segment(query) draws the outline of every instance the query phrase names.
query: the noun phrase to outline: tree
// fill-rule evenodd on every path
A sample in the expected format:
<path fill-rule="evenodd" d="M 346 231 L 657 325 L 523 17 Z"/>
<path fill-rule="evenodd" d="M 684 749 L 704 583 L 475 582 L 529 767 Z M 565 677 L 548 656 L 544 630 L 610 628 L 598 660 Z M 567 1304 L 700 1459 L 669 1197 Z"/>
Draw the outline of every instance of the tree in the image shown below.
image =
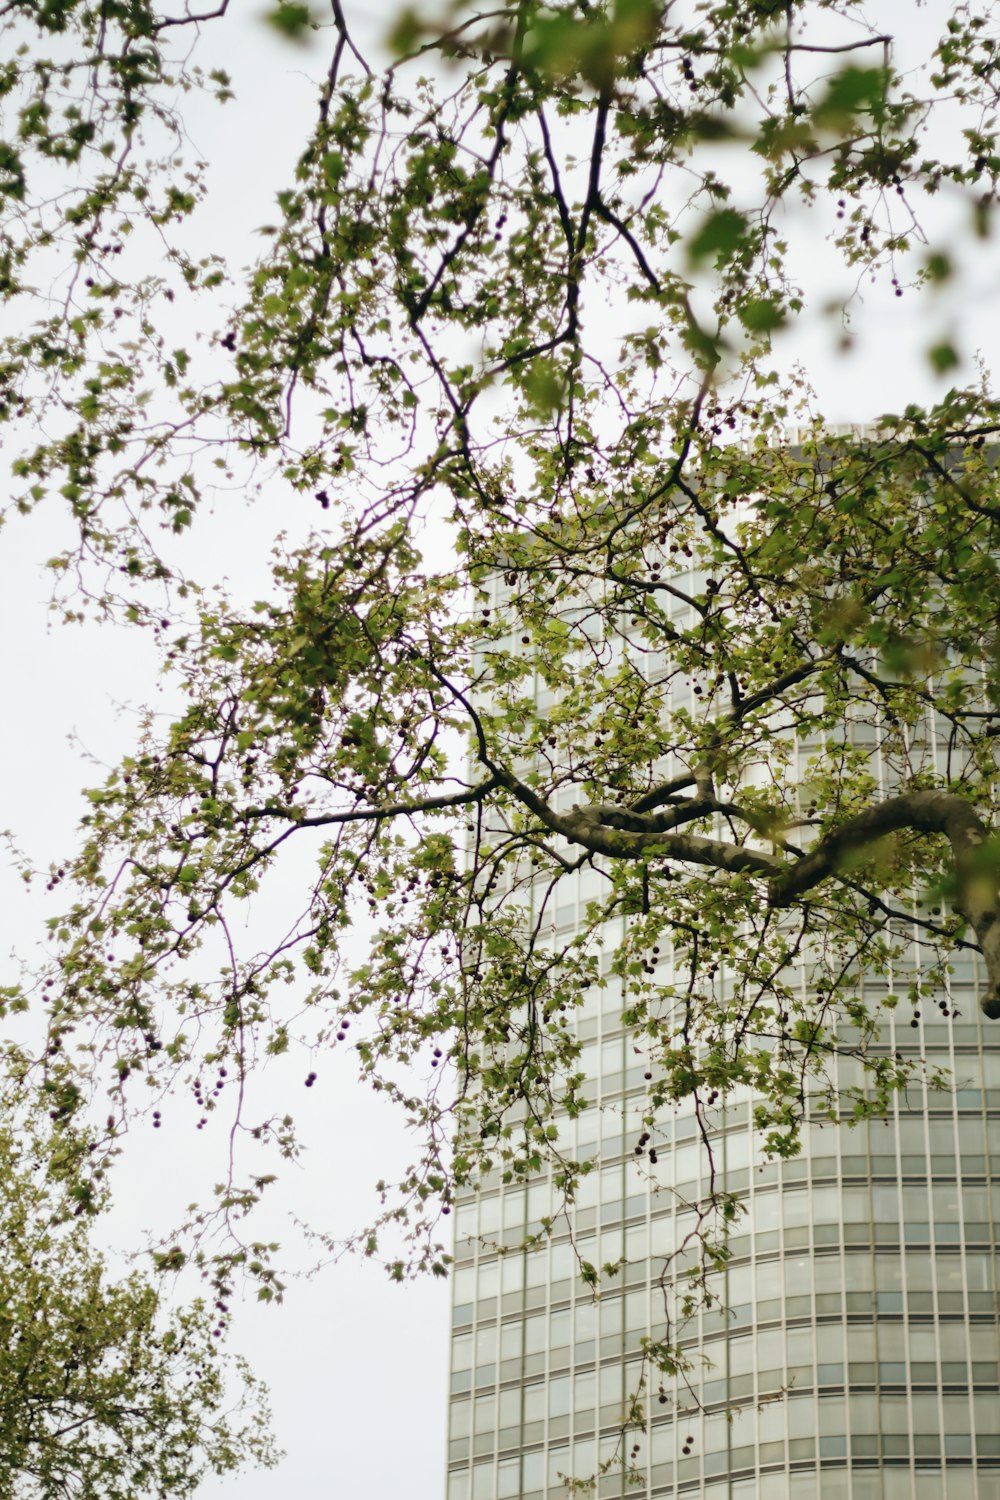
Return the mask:
<path fill-rule="evenodd" d="M 106 1500 L 110 1497 L 190 1496 L 206 1472 L 230 1473 L 249 1459 L 271 1465 L 275 1460 L 261 1388 L 240 1360 L 235 1371 L 245 1389 L 238 1403 L 227 1389 L 227 1361 L 216 1342 L 226 1318 L 199 1300 L 164 1318 L 158 1287 L 136 1273 L 114 1282 L 103 1257 L 91 1245 L 92 1213 L 106 1195 L 89 1151 L 69 1132 L 42 1128 L 7 1089 L 0 1141 L 0 1484 L 11 1500 Z"/>
<path fill-rule="evenodd" d="M 996 818 L 998 505 L 993 447 L 999 410 L 985 383 L 880 417 L 867 432 L 829 433 L 801 377 L 780 375 L 774 340 L 827 290 L 796 286 L 794 207 L 832 240 L 846 266 L 914 297 L 948 285 L 959 261 L 935 194 L 962 206 L 969 255 L 992 231 L 999 163 L 994 117 L 998 56 L 987 7 L 950 11 L 926 72 L 901 74 L 892 41 L 862 4 L 723 0 L 692 11 L 647 0 L 455 10 L 444 22 L 402 13 L 386 67 L 364 58 L 336 1 L 329 21 L 282 2 L 270 17 L 282 32 L 325 48 L 316 118 L 259 259 L 232 297 L 216 258 L 192 255 L 180 222 L 198 213 L 198 167 L 178 168 L 177 86 L 231 93 L 230 77 L 183 63 L 194 30 L 237 25 L 224 3 L 202 16 L 67 0 L 3 12 L 28 49 L 6 64 L 5 294 L 29 313 L 4 347 L 5 412 L 30 435 L 15 463 L 18 508 L 67 501 L 79 542 L 53 564 L 70 615 L 91 608 L 156 635 L 182 703 L 90 797 L 81 846 L 50 878 L 73 897 L 54 921 L 45 1089 L 60 1114 L 85 1097 L 77 1039 L 106 1064 L 113 1138 L 147 1082 L 191 1092 L 200 1119 L 236 1093 L 237 1168 L 222 1187 L 221 1215 L 250 1211 L 273 1176 L 248 1154 L 295 1152 L 293 1116 L 255 1114 L 251 1081 L 259 1058 L 316 1055 L 351 1038 L 365 1080 L 398 1100 L 422 1139 L 420 1156 L 382 1220 L 410 1226 L 393 1271 L 447 1264 L 437 1217 L 478 1173 L 554 1171 L 569 1198 L 588 1165 L 561 1150 L 558 1120 L 581 1110 L 586 1088 L 570 1014 L 588 987 L 604 983 L 608 920 L 626 917 L 611 971 L 627 982 L 626 1020 L 647 1063 L 648 1127 L 679 1098 L 693 1099 L 708 1143 L 714 1105 L 747 1088 L 768 1150 L 793 1153 L 807 1111 L 836 1121 L 877 1111 L 920 1068 L 920 1000 L 937 993 L 956 952 L 981 955 L 983 1012 L 1000 1015 Z M 272 590 L 261 600 L 232 599 L 186 565 L 183 541 L 220 483 L 310 509 L 316 528 L 276 543 Z M 292 929 L 241 948 L 232 914 L 285 879 L 302 882 Z M 582 930 L 549 932 L 560 895 L 582 872 L 599 884 Z M 29 270 L 61 255 L 72 271 L 63 303 L 40 309 Z M 213 337 L 176 348 L 171 328 L 192 297 Z M 913 1045 L 884 1046 L 887 1011 L 912 1005 Z M 846 1051 L 862 1059 L 864 1083 L 840 1089 L 829 1068 Z M 714 1192 L 699 1231 L 712 1258 L 716 1223 L 737 1209 Z M 960 356 L 944 332 L 930 335 L 930 365 L 946 374 Z M 222 1285 L 246 1253 L 204 1245 Z M 860 969 L 893 986 L 877 1006 L 857 990 Z M 312 879 L 285 858 L 305 845 L 316 859 Z M 277 1273 L 263 1250 L 252 1265 L 270 1293 Z"/>

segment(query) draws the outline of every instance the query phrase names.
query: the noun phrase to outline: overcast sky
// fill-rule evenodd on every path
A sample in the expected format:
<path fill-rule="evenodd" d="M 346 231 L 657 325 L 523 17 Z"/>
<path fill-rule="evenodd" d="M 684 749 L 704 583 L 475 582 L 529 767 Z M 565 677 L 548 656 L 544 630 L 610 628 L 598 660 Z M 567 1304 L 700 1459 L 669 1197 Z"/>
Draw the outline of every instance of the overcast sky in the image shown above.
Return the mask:
<path fill-rule="evenodd" d="M 268 1500 L 286 1494 L 305 1500 L 362 1494 L 442 1500 L 445 1465 L 448 1285 L 428 1277 L 410 1285 L 392 1284 L 380 1267 L 351 1258 L 290 1286 L 283 1307 L 237 1306 L 231 1346 L 244 1352 L 272 1390 L 276 1437 L 289 1456 L 276 1472 L 248 1470 L 231 1480 L 206 1482 L 198 1493 L 205 1500 Z M 134 742 L 139 707 L 158 700 L 157 659 L 144 633 L 59 625 L 47 612 L 51 580 L 43 564 L 70 536 L 55 506 L 3 530 L 3 587 L 0 591 L 0 686 L 6 722 L 0 745 L 0 783 L 8 790 L 0 821 L 40 866 L 73 848 L 82 785 L 94 785 Z M 232 70 L 239 99 L 224 109 L 192 98 L 185 105 L 193 146 L 210 161 L 221 161 L 199 229 L 207 250 L 222 252 L 237 269 L 260 253 L 254 230 L 273 215 L 274 192 L 286 181 L 314 112 L 315 91 L 309 75 L 322 67 L 323 49 L 303 50 L 282 43 L 256 19 L 262 5 L 244 4 L 244 17 L 227 25 L 212 59 Z M 346 1059 L 321 1065 L 321 1084 L 295 1102 L 313 1144 L 270 1216 L 269 1231 L 291 1240 L 290 1208 L 337 1233 L 347 1233 L 375 1216 L 374 1182 L 405 1164 L 409 1147 L 395 1115 L 357 1087 Z M 166 1109 L 163 1130 L 136 1129 L 116 1184 L 120 1207 L 114 1233 L 122 1244 L 163 1223 L 171 1201 L 184 1206 L 199 1168 L 190 1108 L 181 1108 L 175 1131 Z M 31 958 L 33 940 L 60 899 L 27 892 L 9 869 L 3 884 L 6 948 Z M 266 571 L 274 518 L 263 515 L 240 528 L 241 555 L 225 559 L 227 573 L 245 583 Z M 219 528 L 210 522 L 200 543 L 209 555 L 220 545 Z M 198 1287 L 181 1282 L 176 1293 L 185 1301 Z"/>

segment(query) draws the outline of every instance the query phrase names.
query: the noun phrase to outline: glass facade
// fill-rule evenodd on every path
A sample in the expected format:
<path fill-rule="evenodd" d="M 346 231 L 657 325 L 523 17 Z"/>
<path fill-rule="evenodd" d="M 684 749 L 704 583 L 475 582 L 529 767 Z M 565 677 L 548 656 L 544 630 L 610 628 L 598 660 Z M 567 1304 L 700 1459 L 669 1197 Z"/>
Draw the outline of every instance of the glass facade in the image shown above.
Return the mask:
<path fill-rule="evenodd" d="M 1000 1495 L 1000 1347 L 996 1271 L 1000 1186 L 989 1165 L 1000 1160 L 1000 1050 L 959 999 L 960 1020 L 937 1023 L 925 1050 L 954 1071 L 955 1093 L 905 1096 L 891 1118 L 850 1129 L 811 1129 L 799 1158 L 757 1165 L 747 1106 L 730 1107 L 718 1121 L 717 1161 L 728 1187 L 746 1195 L 747 1212 L 735 1227 L 719 1292 L 729 1312 L 704 1311 L 690 1328 L 693 1369 L 662 1403 L 655 1377 L 643 1400 L 645 1421 L 624 1438 L 643 1484 L 610 1472 L 597 1483 L 600 1495 L 697 1495 L 709 1500 L 783 1500 L 816 1495 L 835 1500 L 992 1500 Z M 576 1122 L 580 1150 L 599 1139 L 601 1168 L 587 1179 L 568 1230 L 534 1252 L 497 1253 L 516 1244 L 549 1207 L 546 1183 L 482 1189 L 459 1204 L 456 1224 L 448 1500 L 549 1500 L 569 1494 L 562 1476 L 588 1476 L 620 1449 L 626 1405 L 642 1376 L 641 1339 L 662 1331 L 661 1257 L 684 1238 L 684 1199 L 696 1197 L 704 1154 L 692 1117 L 678 1113 L 671 1136 L 658 1141 L 651 1182 L 632 1154 L 642 1091 L 633 1081 L 614 1007 L 579 1023 L 594 1036 L 594 1105 Z M 623 1272 L 595 1298 L 578 1277 L 576 1255 L 598 1264 L 623 1258 Z"/>
<path fill-rule="evenodd" d="M 880 1045 L 949 1070 L 951 1090 L 906 1089 L 887 1117 L 850 1127 L 806 1126 L 800 1156 L 769 1162 L 760 1157 L 748 1100 L 733 1099 L 710 1115 L 711 1156 L 690 1110 L 681 1106 L 639 1156 L 648 1074 L 641 1047 L 621 1024 L 626 998 L 608 963 L 608 986 L 587 990 L 576 1016 L 589 1107 L 565 1128 L 569 1153 L 599 1162 L 550 1236 L 530 1252 L 518 1248 L 558 1206 L 549 1181 L 483 1182 L 456 1202 L 448 1500 L 561 1500 L 575 1493 L 565 1480 L 594 1476 L 597 1496 L 693 1496 L 719 1500 L 1000 1500 L 1000 1323 L 996 1269 L 1000 1212 L 1000 1025 L 979 1019 L 975 954 L 955 959 L 947 993 L 916 1022 L 909 1008 L 889 1013 Z M 668 1384 L 644 1367 L 643 1341 L 661 1336 L 695 1221 L 693 1205 L 707 1190 L 711 1162 L 716 1185 L 739 1194 L 744 1208 L 727 1241 L 731 1259 L 715 1281 L 722 1307 L 703 1309 L 682 1329 L 691 1369 Z M 583 871 L 559 885 L 553 936 L 571 932 L 597 890 L 595 874 Z M 582 1262 L 622 1266 L 594 1295 L 578 1274 Z M 835 1063 L 845 1088 L 858 1083 L 858 1064 L 846 1056 Z M 872 744 L 867 725 L 848 730 L 855 742 Z M 876 1002 L 889 987 L 860 977 Z M 932 762 L 938 741 L 930 724 L 925 745 Z M 672 976 L 671 956 L 657 959 L 665 981 Z M 638 1390 L 642 1411 L 628 1410 Z"/>

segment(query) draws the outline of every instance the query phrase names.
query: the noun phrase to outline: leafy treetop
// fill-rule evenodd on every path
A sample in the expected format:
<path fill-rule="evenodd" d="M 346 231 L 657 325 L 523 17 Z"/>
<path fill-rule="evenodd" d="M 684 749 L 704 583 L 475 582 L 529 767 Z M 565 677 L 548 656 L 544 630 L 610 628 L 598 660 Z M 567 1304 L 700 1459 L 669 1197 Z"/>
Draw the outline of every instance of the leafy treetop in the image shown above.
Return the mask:
<path fill-rule="evenodd" d="M 250 1460 L 267 1465 L 276 1462 L 261 1388 L 242 1361 L 235 1362 L 244 1391 L 238 1403 L 226 1380 L 228 1361 L 215 1342 L 226 1314 L 197 1301 L 164 1319 L 158 1287 L 137 1273 L 113 1282 L 103 1257 L 93 1248 L 74 1158 L 82 1147 L 71 1131 L 39 1122 L 8 1085 L 0 1141 L 0 1485 L 11 1500 L 132 1500 L 136 1495 L 189 1496 L 207 1473 L 226 1474 Z M 183 1258 L 177 1249 L 168 1264 L 175 1266 Z"/>

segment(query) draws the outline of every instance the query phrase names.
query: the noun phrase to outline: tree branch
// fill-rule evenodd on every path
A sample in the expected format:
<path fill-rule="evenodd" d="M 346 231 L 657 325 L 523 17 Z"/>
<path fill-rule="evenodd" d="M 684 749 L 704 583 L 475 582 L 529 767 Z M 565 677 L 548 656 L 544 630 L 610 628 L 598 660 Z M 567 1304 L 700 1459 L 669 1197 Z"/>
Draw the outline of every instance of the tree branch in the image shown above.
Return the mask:
<path fill-rule="evenodd" d="M 613 826 L 605 820 L 611 811 L 617 814 L 621 811 L 603 805 L 582 807 L 576 804 L 568 814 L 558 816 L 545 807 L 545 813 L 538 812 L 553 830 L 595 852 L 626 859 L 658 857 L 707 866 L 731 873 L 749 873 L 775 879 L 784 871 L 784 863 L 775 856 L 724 841 L 667 831 L 647 831 Z"/>
<path fill-rule="evenodd" d="M 768 906 L 787 907 L 819 884 L 851 865 L 887 834 L 907 828 L 949 839 L 957 888 L 956 908 L 972 927 L 986 967 L 987 987 L 979 1005 L 989 1019 L 1000 1019 L 1000 882 L 990 847 L 991 831 L 964 797 L 943 790 L 908 792 L 869 807 L 824 837 L 813 849 L 790 864 L 776 856 L 733 843 L 669 831 L 685 821 L 717 812 L 742 819 L 763 837 L 775 838 L 767 819 L 750 810 L 706 796 L 697 797 L 659 817 L 608 804 L 574 806 L 569 814 L 557 815 L 533 792 L 508 774 L 498 772 L 498 778 L 536 813 L 548 827 L 594 852 L 627 859 L 658 857 L 735 872 L 769 877 Z M 798 850 L 775 839 L 784 852 L 797 856 Z"/>
<path fill-rule="evenodd" d="M 295 828 L 314 828 L 361 821 L 373 822 L 398 817 L 454 808 L 482 801 L 500 783 L 497 777 L 491 776 L 485 780 L 460 792 L 430 797 L 424 799 L 357 808 L 350 810 L 298 817 L 294 808 L 275 805 L 246 811 L 242 816 L 246 820 L 282 817 L 294 823 Z"/>
<path fill-rule="evenodd" d="M 738 727 L 749 714 L 812 675 L 830 661 L 831 653 L 815 659 L 806 659 L 785 672 L 765 687 L 738 702 L 715 729 L 712 742 L 706 753 L 705 771 L 712 771 L 709 762 L 712 751 L 722 743 L 722 734 L 726 730 Z M 631 811 L 645 813 L 673 800 L 675 793 L 697 783 L 704 773 L 702 767 L 697 767 L 689 773 L 660 784 L 643 794 L 631 804 Z"/>
<path fill-rule="evenodd" d="M 941 790 L 906 792 L 862 811 L 822 839 L 807 855 L 772 880 L 768 898 L 770 906 L 785 907 L 841 869 L 885 835 L 905 828 L 946 837 L 951 845 L 957 889 L 956 908 L 973 928 L 986 966 L 988 985 L 979 1005 L 989 1019 L 1000 1019 L 1000 892 L 995 861 L 989 857 L 990 831 L 966 798 Z"/>
<path fill-rule="evenodd" d="M 483 727 L 465 696 L 449 682 L 449 688 L 470 712 L 479 742 L 479 759 L 488 771 L 550 830 L 595 853 L 623 859 L 661 858 L 769 879 L 768 906 L 786 907 L 849 864 L 888 834 L 908 828 L 921 833 L 944 835 L 951 847 L 957 890 L 956 908 L 972 927 L 985 963 L 988 987 L 980 1000 L 980 1008 L 989 1019 L 1000 1019 L 1000 892 L 997 864 L 989 847 L 992 833 L 966 798 L 941 789 L 905 792 L 863 810 L 820 840 L 816 846 L 790 864 L 778 856 L 729 842 L 672 831 L 679 823 L 716 812 L 742 819 L 761 837 L 776 838 L 768 819 L 735 804 L 721 803 L 709 793 L 710 781 L 701 765 L 690 775 L 698 794 L 659 818 L 637 810 L 659 796 L 662 802 L 686 781 L 676 778 L 627 809 L 613 804 L 575 805 L 567 814 L 556 813 L 545 799 L 489 756 Z M 810 674 L 804 663 L 778 681 L 800 680 Z M 786 853 L 798 856 L 795 848 L 779 843 Z M 448 681 L 432 667 L 441 682 Z"/>

